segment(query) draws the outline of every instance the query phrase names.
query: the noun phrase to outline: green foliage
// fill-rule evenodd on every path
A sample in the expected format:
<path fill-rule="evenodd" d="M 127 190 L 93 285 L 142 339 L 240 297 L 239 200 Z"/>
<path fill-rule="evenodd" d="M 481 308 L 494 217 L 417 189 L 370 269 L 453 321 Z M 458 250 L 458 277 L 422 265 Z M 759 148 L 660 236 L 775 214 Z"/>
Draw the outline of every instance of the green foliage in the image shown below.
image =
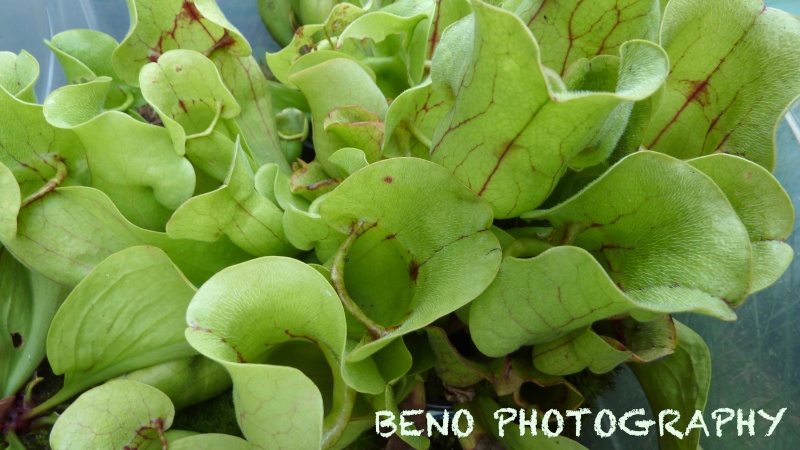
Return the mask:
<path fill-rule="evenodd" d="M 679 322 L 675 322 L 677 332 L 678 342 L 675 353 L 664 359 L 650 364 L 634 364 L 630 366 L 641 385 L 652 407 L 656 410 L 672 409 L 680 412 L 681 417 L 676 427 L 683 430 L 696 410 L 704 410 L 711 380 L 711 366 L 709 350 L 702 338 L 696 333 Z M 677 449 L 696 449 L 700 436 L 700 429 L 694 429 L 685 439 L 679 439 L 668 433 L 660 439 L 662 448 Z"/>
<path fill-rule="evenodd" d="M 793 250 L 785 242 L 795 225 L 791 199 L 770 172 L 775 163 L 773 137 L 778 116 L 799 93 L 800 22 L 755 0 L 492 1 L 408 0 L 366 2 L 261 0 L 260 12 L 283 49 L 265 56 L 275 81 L 267 81 L 246 40 L 211 0 L 128 0 L 132 28 L 121 44 L 101 32 L 68 30 L 47 40 L 71 84 L 53 91 L 39 106 L 33 93 L 39 66 L 30 54 L 0 52 L 0 422 L 13 449 L 35 438 L 35 427 L 55 420 L 46 414 L 78 396 L 57 419 L 49 437 L 52 448 L 343 449 L 386 444 L 372 433 L 376 411 L 424 410 L 431 397 L 446 397 L 476 417 L 473 434 L 459 439 L 462 448 L 584 448 L 566 436 L 499 434 L 492 413 L 499 408 L 567 411 L 595 400 L 622 363 L 629 363 L 655 409 L 678 409 L 684 417 L 704 407 L 711 377 L 709 352 L 701 338 L 671 316 L 688 311 L 730 321 L 748 296 L 773 284 L 792 262 Z M 26 385 L 45 354 L 55 373 L 65 375 L 62 390 L 40 401 Z M 456 444 L 453 437 L 397 435 L 414 449 Z M 679 442 L 666 435 L 662 448 L 696 448 L 699 431 Z M 313 140 L 313 160 L 300 160 L 309 134 Z"/>

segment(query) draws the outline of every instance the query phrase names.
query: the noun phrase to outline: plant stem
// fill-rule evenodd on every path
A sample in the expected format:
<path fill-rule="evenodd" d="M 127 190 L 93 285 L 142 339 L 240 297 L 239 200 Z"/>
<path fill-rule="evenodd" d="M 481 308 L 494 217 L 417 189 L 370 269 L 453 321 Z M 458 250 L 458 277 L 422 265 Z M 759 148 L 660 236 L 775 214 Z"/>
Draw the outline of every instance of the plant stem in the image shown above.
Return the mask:
<path fill-rule="evenodd" d="M 365 222 L 361 222 L 354 227 L 350 234 L 341 245 L 334 258 L 331 270 L 331 278 L 335 289 L 346 310 L 365 327 L 373 339 L 377 339 L 386 333 L 386 329 L 369 318 L 355 303 L 349 295 L 346 289 L 344 278 L 344 267 L 347 255 L 358 237 L 370 227 L 365 227 Z"/>
<path fill-rule="evenodd" d="M 553 247 L 551 244 L 534 238 L 526 237 L 515 239 L 509 246 L 503 250 L 503 258 L 509 257 L 522 258 L 530 258 L 535 257 L 547 250 Z"/>
<path fill-rule="evenodd" d="M 62 389 L 23 415 L 23 419 L 29 420 L 41 415 L 45 412 L 65 402 L 80 392 L 73 389 L 65 390 L 63 387 Z"/>
<path fill-rule="evenodd" d="M 324 26 L 322 30 L 329 45 L 331 50 L 336 49 L 336 46 L 330 36 L 326 29 L 325 30 Z"/>
<path fill-rule="evenodd" d="M 23 399 L 23 407 L 28 409 L 32 408 L 33 400 L 33 390 L 35 387 L 37 385 L 45 379 L 41 377 L 36 377 L 27 385 Z"/>
<path fill-rule="evenodd" d="M 430 139 L 421 132 L 418 128 L 415 123 L 407 119 L 403 121 L 403 122 L 406 127 L 413 136 L 422 144 L 430 150 L 432 143 Z"/>
<path fill-rule="evenodd" d="M 13 429 L 9 429 L 5 437 L 9 445 L 9 449 L 14 448 L 24 449 L 25 447 L 19 439 Z"/>
<path fill-rule="evenodd" d="M 68 172 L 66 166 L 63 161 L 59 156 L 55 156 L 56 164 L 56 173 L 53 178 L 48 181 L 43 187 L 23 200 L 21 203 L 20 209 L 24 208 L 36 201 L 42 198 L 47 194 L 57 188 L 66 177 Z"/>
<path fill-rule="evenodd" d="M 108 110 L 110 111 L 116 111 L 123 112 L 128 110 L 135 101 L 134 95 L 128 90 L 126 89 L 122 91 L 126 97 L 125 102 L 121 105 L 114 108 Z"/>
<path fill-rule="evenodd" d="M 561 234 L 561 238 L 557 245 L 562 246 L 568 245 L 572 245 L 580 232 L 583 231 L 582 226 L 580 223 L 569 222 L 564 224 L 563 228 L 560 229 Z"/>
<path fill-rule="evenodd" d="M 397 58 L 391 56 L 386 57 L 368 57 L 363 60 L 364 64 L 377 73 L 391 71 L 397 68 L 398 62 Z"/>
<path fill-rule="evenodd" d="M 204 131 L 190 135 L 188 135 L 184 138 L 187 140 L 195 138 L 207 136 L 211 134 L 216 126 L 221 116 L 222 108 L 222 104 L 220 100 L 215 101 L 216 112 L 212 121 L 209 125 Z"/>
<path fill-rule="evenodd" d="M 32 423 L 32 427 L 47 427 L 47 426 L 51 427 L 55 424 L 58 419 L 58 414 L 54 413 L 53 414 L 46 416 L 41 417 L 37 419 Z"/>
<path fill-rule="evenodd" d="M 155 427 L 158 433 L 162 446 L 162 450 L 168 450 L 168 443 L 164 433 L 164 426 L 163 421 L 160 417 L 155 423 Z"/>
<path fill-rule="evenodd" d="M 323 427 L 322 448 L 325 449 L 333 447 L 338 443 L 346 428 L 349 422 L 356 399 L 357 392 L 349 387 L 343 379 L 340 368 L 340 362 L 333 356 L 329 350 L 321 348 L 332 370 L 333 378 L 333 405 L 328 415 L 323 418 Z"/>

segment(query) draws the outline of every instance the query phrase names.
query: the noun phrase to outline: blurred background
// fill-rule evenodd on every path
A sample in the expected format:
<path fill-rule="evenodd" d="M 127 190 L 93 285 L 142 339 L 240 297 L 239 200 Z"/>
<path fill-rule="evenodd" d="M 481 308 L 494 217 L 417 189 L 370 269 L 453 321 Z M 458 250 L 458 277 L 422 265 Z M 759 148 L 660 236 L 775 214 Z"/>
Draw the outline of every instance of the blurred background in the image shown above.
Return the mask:
<path fill-rule="evenodd" d="M 793 450 L 800 448 L 800 261 L 800 219 L 796 218 L 794 234 L 789 242 L 795 250 L 795 260 L 783 277 L 773 286 L 751 297 L 737 312 L 739 321 L 727 323 L 696 315 L 683 315 L 678 318 L 702 335 L 708 344 L 712 355 L 713 379 L 705 415 L 712 437 L 700 439 L 705 450 L 719 449 L 734 450 L 750 449 Z M 121 41 L 129 30 L 128 11 L 125 0 L 0 0 L 0 49 L 17 53 L 24 48 L 39 60 L 41 74 L 36 88 L 40 103 L 49 92 L 65 83 L 63 72 L 52 54 L 42 41 L 64 30 L 75 28 L 88 28 L 105 32 Z M 787 112 L 777 131 L 778 162 L 775 174 L 792 198 L 796 213 L 800 212 L 800 101 Z M 279 51 L 279 46 L 270 38 L 258 15 L 255 0 L 216 0 L 229 19 L 249 39 L 255 57 L 263 63 L 265 52 Z M 764 420 L 756 415 L 756 436 L 737 437 L 734 423 L 729 424 L 722 438 L 715 437 L 710 412 L 722 407 L 763 410 L 771 414 L 784 407 L 788 408 L 773 437 L 763 438 L 767 428 Z M 597 407 L 611 409 L 617 417 L 634 408 L 645 408 L 651 418 L 647 402 L 630 370 L 623 368 L 615 388 L 604 396 Z M 595 438 L 582 443 L 593 450 L 629 449 L 657 449 L 655 434 L 645 438 L 630 438 L 618 432 L 606 439 Z M 800 16 L 800 0 L 767 0 L 766 5 Z"/>

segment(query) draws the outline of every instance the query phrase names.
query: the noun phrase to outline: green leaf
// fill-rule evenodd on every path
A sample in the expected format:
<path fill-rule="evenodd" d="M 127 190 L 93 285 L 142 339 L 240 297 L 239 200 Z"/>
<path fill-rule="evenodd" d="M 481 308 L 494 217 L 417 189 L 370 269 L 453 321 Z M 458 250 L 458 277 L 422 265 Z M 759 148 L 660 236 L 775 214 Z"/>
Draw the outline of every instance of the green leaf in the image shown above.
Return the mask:
<path fill-rule="evenodd" d="M 332 450 L 350 450 L 357 449 L 358 441 L 364 434 L 364 432 L 374 427 L 374 413 L 372 413 L 372 417 L 367 416 L 365 417 L 352 418 L 348 423 L 347 427 L 340 440 L 334 447 L 331 447 Z"/>
<path fill-rule="evenodd" d="M 395 158 L 370 165 L 347 178 L 320 205 L 320 215 L 335 230 L 349 236 L 335 255 L 331 272 L 334 285 L 347 310 L 369 331 L 359 345 L 347 358 L 353 362 L 367 357 L 399 336 L 426 326 L 438 318 L 467 304 L 485 289 L 495 275 L 500 262 L 500 249 L 497 240 L 490 231 L 492 216 L 490 207 L 461 184 L 441 166 L 415 158 Z"/>
<path fill-rule="evenodd" d="M 636 301 L 653 306 L 696 304 L 725 319 L 726 304 L 738 304 L 749 292 L 751 266 L 749 240 L 746 229 L 723 193 L 706 175 L 686 163 L 656 152 L 637 152 L 622 160 L 573 198 L 551 209 L 527 214 L 523 217 L 549 220 L 555 229 L 550 238 L 554 241 L 579 246 L 590 252 L 606 270 L 620 289 Z"/>
<path fill-rule="evenodd" d="M 331 191 L 339 184 L 341 180 L 331 177 L 322 166 L 318 159 L 307 164 L 301 161 L 296 165 L 296 169 L 291 176 L 290 181 L 290 185 L 291 193 L 299 196 L 310 202 Z"/>
<path fill-rule="evenodd" d="M 324 23 L 318 24 L 307 24 L 298 28 L 294 33 L 291 42 L 278 52 L 266 54 L 266 61 L 272 74 L 283 84 L 292 88 L 298 87 L 293 80 L 289 79 L 290 68 L 305 53 L 304 48 L 316 48 L 318 42 L 325 38 L 329 39 L 340 34 L 352 21 L 364 14 L 364 10 L 353 4 L 345 2 L 337 5 L 333 8 Z"/>
<path fill-rule="evenodd" d="M 79 187 L 57 189 L 19 212 L 17 234 L 10 239 L 4 239 L 3 243 L 24 264 L 46 277 L 66 286 L 75 286 L 93 268 L 109 255 L 128 247 L 143 244 L 137 228 L 125 220 L 107 197 L 96 189 Z M 56 232 L 48 223 L 58 223 L 62 227 Z M 2 209 L 3 216 L 12 212 Z"/>
<path fill-rule="evenodd" d="M 307 138 L 309 131 L 308 119 L 306 117 L 304 112 L 294 107 L 289 107 L 281 110 L 276 116 L 276 123 L 279 136 L 284 140 L 297 140 L 301 141 Z"/>
<path fill-rule="evenodd" d="M 336 151 L 329 159 L 330 163 L 340 169 L 341 178 L 346 178 L 359 170 L 369 165 L 369 163 L 365 154 L 362 150 L 355 148 L 350 148 L 346 147 Z"/>
<path fill-rule="evenodd" d="M 267 83 L 269 87 L 269 91 L 272 98 L 273 105 L 276 111 L 280 111 L 287 108 L 294 108 L 306 113 L 310 112 L 308 104 L 302 92 L 291 88 L 277 81 L 269 80 Z"/>
<path fill-rule="evenodd" d="M 310 128 L 308 119 L 303 111 L 293 107 L 289 107 L 282 110 L 276 114 L 276 124 L 277 132 L 281 140 L 281 145 L 287 160 L 288 161 L 296 161 L 302 156 L 303 146 L 303 142 L 308 136 Z"/>
<path fill-rule="evenodd" d="M 179 439 L 169 445 L 169 450 L 216 450 L 220 449 L 233 450 L 251 450 L 253 447 L 246 441 L 239 437 L 222 434 L 215 434 L 203 434 L 191 436 Z"/>
<path fill-rule="evenodd" d="M 80 184 L 89 185 L 92 179 L 87 166 L 86 156 L 82 145 L 71 131 L 57 129 L 46 122 L 41 105 L 28 103 L 14 96 L 11 92 L 0 86 L 0 121 L 3 125 L 0 129 L 0 162 L 10 169 L 19 184 L 22 198 L 27 198 L 41 189 L 51 180 L 60 180 L 60 185 Z M 60 162 L 67 175 L 58 179 L 60 168 Z M 0 56 L 0 64 L 10 63 L 4 58 Z M 5 70 L 6 66 L 2 65 L 0 70 Z M 22 61 L 19 66 L 24 67 Z"/>
<path fill-rule="evenodd" d="M 428 159 L 431 147 L 431 140 L 437 125 L 452 106 L 452 99 L 447 90 L 442 89 L 434 90 L 429 78 L 421 84 L 405 91 L 394 100 L 387 111 L 386 117 L 383 154 L 388 157 L 413 156 Z M 434 61 L 439 61 L 437 56 Z"/>
<path fill-rule="evenodd" d="M 521 346 L 548 343 L 576 330 L 581 331 L 594 322 L 625 313 L 646 317 L 650 315 L 684 311 L 700 312 L 731 321 L 737 317 L 723 301 L 689 290 L 663 294 L 661 298 L 654 295 L 652 299 L 621 291 L 593 256 L 581 248 L 564 246 L 551 249 L 534 258 L 526 259 L 506 257 L 495 280 L 471 305 L 469 320 L 471 335 L 477 347 L 486 355 L 498 357 L 512 352 Z M 503 327 L 497 327 L 496 323 L 504 323 Z"/>
<path fill-rule="evenodd" d="M 454 106 L 437 127 L 431 151 L 431 160 L 443 165 L 472 190 L 492 204 L 496 218 L 514 217 L 541 204 L 552 191 L 570 161 L 592 141 L 608 117 L 621 102 L 635 102 L 647 98 L 659 89 L 667 76 L 668 62 L 664 51 L 655 44 L 645 41 L 629 41 L 620 47 L 621 58 L 618 81 L 615 92 L 573 92 L 550 86 L 561 81 L 539 62 L 539 46 L 523 22 L 514 15 L 476 0 L 474 20 L 463 20 L 448 29 L 436 53 L 447 52 L 448 64 L 434 66 L 432 72 L 433 88 L 449 90 L 454 98 Z"/>
<path fill-rule="evenodd" d="M 711 358 L 709 350 L 702 337 L 683 324 L 675 321 L 678 341 L 674 354 L 658 361 L 646 364 L 628 364 L 641 385 L 654 412 L 668 409 L 677 410 L 680 414 L 680 418 L 674 426 L 678 430 L 685 430 L 696 411 L 705 409 L 711 378 Z M 687 450 L 699 448 L 700 429 L 693 429 L 688 435 L 680 439 L 668 432 L 659 437 L 659 446 L 663 449 Z"/>
<path fill-rule="evenodd" d="M 429 344 L 436 356 L 437 361 L 435 365 L 436 374 L 446 385 L 461 388 L 466 388 L 476 384 L 485 379 L 489 379 L 490 371 L 484 364 L 469 360 L 460 354 L 460 352 L 453 346 L 444 330 L 438 327 L 430 326 L 425 329 L 427 333 Z"/>
<path fill-rule="evenodd" d="M 16 181 L 13 174 L 10 169 L 0 162 L 0 211 L 4 212 L 0 217 L 0 241 L 5 241 L 13 239 L 17 232 L 17 215 L 20 209 L 21 203 L 21 198 L 19 186 Z"/>
<path fill-rule="evenodd" d="M 289 172 L 289 167 L 282 153 L 275 127 L 275 122 L 267 81 L 256 60 L 250 56 L 251 48 L 242 35 L 227 21 L 214 0 L 128 0 L 131 17 L 131 30 L 113 55 L 114 67 L 124 81 L 133 86 L 139 86 L 139 70 L 148 63 L 157 61 L 162 54 L 173 49 L 185 49 L 200 52 L 214 62 L 222 79 L 241 109 L 241 113 L 234 120 L 253 158 L 258 165 L 269 163 L 278 164 L 282 171 Z"/>
<path fill-rule="evenodd" d="M 473 11 L 469 0 L 435 0 L 435 12 L 432 18 L 427 41 L 427 50 L 426 59 L 433 59 L 439 43 L 445 30 L 452 24 L 468 15 Z"/>
<path fill-rule="evenodd" d="M 154 247 L 138 246 L 116 253 L 103 261 L 72 291 L 54 318 L 47 339 L 47 356 L 55 374 L 65 374 L 64 388 L 42 405 L 54 406 L 89 387 L 131 371 L 196 354 L 183 337 L 186 310 L 195 290 L 162 251 Z"/>
<path fill-rule="evenodd" d="M 785 272 L 793 258 L 793 250 L 786 242 L 794 227 L 795 214 L 791 199 L 771 173 L 754 163 L 732 155 L 716 154 L 690 160 L 689 164 L 701 170 L 713 180 L 727 197 L 739 217 L 747 229 L 752 244 L 753 262 L 753 280 L 750 293 L 766 288 L 773 283 Z M 732 306 L 741 306 L 740 302 Z"/>
<path fill-rule="evenodd" d="M 542 49 L 542 64 L 555 70 L 562 75 L 566 73 L 572 63 L 581 58 L 589 58 L 603 54 L 615 54 L 622 44 L 633 39 L 642 39 L 656 42 L 661 18 L 661 14 L 659 0 L 596 0 L 589 2 L 578 0 L 570 0 L 558 2 L 550 2 L 546 0 L 519 0 L 510 2 L 514 7 L 515 12 L 530 29 Z"/>
<path fill-rule="evenodd" d="M 647 99 L 634 103 L 633 107 L 628 118 L 627 125 L 611 155 L 609 161 L 612 165 L 624 157 L 639 150 L 650 123 L 653 111 L 659 105 L 661 96 L 665 90 L 662 86 L 659 92 Z"/>
<path fill-rule="evenodd" d="M 301 196 L 292 194 L 291 177 L 277 169 L 277 165 L 262 165 L 257 172 L 254 180 L 256 189 L 259 193 L 272 201 L 283 210 L 288 210 L 291 206 L 304 211 L 310 209 L 310 202 Z"/>
<path fill-rule="evenodd" d="M 201 54 L 191 50 L 176 49 L 168 51 L 159 57 L 157 62 L 146 64 L 138 74 L 143 96 L 158 114 L 171 135 L 176 152 L 180 155 L 184 155 L 186 140 L 207 136 L 216 128 L 221 119 L 230 119 L 238 116 L 241 111 L 235 99 L 225 86 L 213 62 Z"/>
<path fill-rule="evenodd" d="M 164 431 L 170 427 L 174 418 L 175 410 L 167 397 L 158 390 L 144 384 L 128 381 L 114 381 L 93 389 L 80 396 L 58 419 L 50 435 L 50 446 L 55 450 L 63 450 L 81 448 L 127 448 L 143 450 L 154 450 L 166 447 Z"/>
<path fill-rule="evenodd" d="M 339 38 L 336 48 L 344 48 L 347 52 L 348 44 L 352 44 L 355 48 L 369 56 L 361 57 L 357 56 L 375 72 L 379 86 L 387 96 L 394 97 L 407 88 L 418 84 L 422 78 L 427 48 L 427 30 L 430 26 L 430 19 L 434 11 L 434 0 L 412 0 L 393 3 L 381 10 L 360 16 L 344 29 Z M 365 51 L 364 47 L 367 42 L 373 42 L 372 51 Z"/>
<path fill-rule="evenodd" d="M 164 432 L 164 437 L 166 438 L 168 445 L 172 445 L 177 440 L 192 436 L 198 435 L 199 433 L 193 431 L 183 430 L 168 430 Z"/>
<path fill-rule="evenodd" d="M 413 364 L 412 356 L 408 348 L 401 339 L 394 340 L 387 345 L 368 357 L 357 361 L 348 361 L 347 357 L 358 346 L 359 340 L 348 338 L 344 354 L 345 358 L 342 367 L 342 375 L 347 384 L 359 392 L 376 395 L 384 393 L 389 385 L 394 384 L 409 372 Z"/>
<path fill-rule="evenodd" d="M 216 52 L 210 56 L 215 63 L 224 82 L 237 101 L 241 109 L 241 113 L 234 120 L 239 132 L 242 136 L 253 159 L 259 166 L 270 163 L 277 164 L 283 173 L 290 173 L 290 168 L 282 151 L 278 134 L 276 130 L 274 113 L 270 96 L 270 89 L 266 78 L 259 64 L 252 56 L 240 58 L 229 52 Z"/>
<path fill-rule="evenodd" d="M 303 250 L 311 250 L 318 246 L 319 242 L 332 241 L 340 242 L 344 240 L 344 235 L 334 230 L 323 220 L 318 211 L 311 210 L 305 211 L 299 209 L 290 204 L 283 216 L 283 224 L 287 239 L 297 248 Z"/>
<path fill-rule="evenodd" d="M 295 28 L 293 21 L 295 14 L 292 8 L 290 1 L 284 0 L 257 0 L 256 2 L 261 20 L 265 24 L 270 35 L 282 47 L 288 45 L 291 41 L 295 32 Z"/>
<path fill-rule="evenodd" d="M 550 375 L 539 371 L 532 365 L 531 361 L 525 358 L 514 358 L 504 364 L 493 381 L 493 386 L 498 396 L 503 396 L 511 394 L 515 403 L 524 408 L 532 408 L 542 414 L 551 409 L 557 409 L 562 412 L 580 407 L 584 403 L 584 398 L 580 391 L 563 377 Z"/>
<path fill-rule="evenodd" d="M 334 109 L 323 121 L 323 127 L 326 132 L 334 134 L 352 147 L 362 150 L 366 156 L 367 161 L 371 163 L 381 159 L 381 147 L 384 137 L 384 126 L 378 115 L 359 106 L 345 106 Z"/>
<path fill-rule="evenodd" d="M 24 102 L 35 103 L 36 101 L 34 87 L 39 74 L 39 65 L 35 58 L 29 53 L 23 50 L 19 55 L 4 51 L 0 52 L 0 90 L 6 91 L 10 95 Z"/>
<path fill-rule="evenodd" d="M 194 166 L 197 170 L 198 182 L 202 175 L 207 175 L 212 181 L 212 186 L 209 190 L 201 193 L 205 193 L 218 188 L 224 184 L 233 164 L 235 147 L 234 142 L 227 133 L 214 130 L 207 135 L 195 137 L 185 143 L 186 157 Z"/>
<path fill-rule="evenodd" d="M 113 79 L 112 85 L 105 103 L 105 108 L 123 111 L 132 106 L 136 100 L 134 91 L 120 79 L 112 66 L 112 55 L 118 44 L 114 38 L 104 33 L 98 31 L 82 29 L 72 29 L 57 34 L 49 41 L 45 39 L 45 44 L 51 49 L 58 59 L 64 70 L 68 84 L 78 84 L 94 80 L 99 76 L 106 76 Z"/>
<path fill-rule="evenodd" d="M 660 36 L 662 46 L 668 53 L 671 67 L 664 101 L 654 115 L 644 142 L 644 147 L 682 158 L 690 158 L 715 153 L 726 153 L 744 156 L 771 171 L 776 163 L 774 138 L 777 125 L 784 112 L 800 94 L 800 78 L 795 76 L 800 60 L 800 23 L 793 15 L 766 7 L 760 0 L 745 0 L 698 2 L 687 0 L 671 0 L 665 11 Z"/>
<path fill-rule="evenodd" d="M 282 174 L 288 186 L 288 177 L 281 173 L 280 170 L 276 164 L 267 164 L 260 167 L 254 176 L 254 186 L 257 192 L 282 209 L 285 207 L 279 202 L 277 196 L 278 186 L 278 175 Z"/>
<path fill-rule="evenodd" d="M 131 86 L 139 86 L 139 72 L 147 63 L 156 61 L 169 50 L 180 48 L 191 49 L 209 55 L 220 49 L 224 49 L 238 56 L 248 56 L 252 49 L 239 31 L 229 23 L 217 5 L 213 0 L 128 0 L 131 22 L 130 31 L 113 54 L 113 67 L 122 79 Z"/>
<path fill-rule="evenodd" d="M 201 355 L 197 355 L 177 359 L 130 372 L 118 378 L 127 380 L 140 382 L 157 388 L 169 397 L 176 409 L 180 409 L 209 399 L 223 393 L 231 387 L 231 380 L 226 370 L 219 364 Z M 186 388 L 191 385 L 191 389 Z"/>
<path fill-rule="evenodd" d="M 85 29 L 72 29 L 57 34 L 45 42 L 59 60 L 64 70 L 68 84 L 76 84 L 88 82 L 99 76 L 117 77 L 111 63 L 111 55 L 118 45 L 114 38 L 104 33 L 98 31 Z"/>
<path fill-rule="evenodd" d="M 45 356 L 47 331 L 50 326 L 51 321 L 66 293 L 60 286 L 23 266 L 4 248 L 0 246 L 0 398 L 6 398 L 17 393 L 30 378 Z"/>
<path fill-rule="evenodd" d="M 190 162 L 172 152 L 169 134 L 163 128 L 138 121 L 123 113 L 112 111 L 102 112 L 102 108 L 111 85 L 111 79 L 103 77 L 84 84 L 65 86 L 51 93 L 45 101 L 44 112 L 45 118 L 53 126 L 74 132 L 84 150 L 91 179 L 91 185 L 105 192 L 120 209 L 124 216 L 138 226 L 161 231 L 174 210 L 191 197 L 195 186 L 195 174 Z"/>
<path fill-rule="evenodd" d="M 370 39 L 376 43 L 382 42 L 388 37 L 395 34 L 405 34 L 406 42 L 410 41 L 414 30 L 420 22 L 427 17 L 433 4 L 431 0 L 426 1 L 403 1 L 392 4 L 381 10 L 372 12 L 358 17 L 346 27 L 339 37 L 340 42 L 349 39 L 361 40 Z"/>
<path fill-rule="evenodd" d="M 302 23 L 321 23 L 330 15 L 332 10 L 337 4 L 342 2 L 342 0 L 325 0 L 307 1 L 301 0 L 299 1 L 294 1 L 294 7 L 298 20 Z M 366 3 L 363 1 L 358 1 L 354 3 Z"/>
<path fill-rule="evenodd" d="M 289 255 L 295 253 L 295 249 L 290 245 L 283 234 L 282 211 L 268 199 L 256 192 L 254 182 L 254 175 L 237 139 L 234 161 L 224 185 L 215 191 L 192 198 L 182 205 L 174 214 L 167 225 L 167 234 L 174 239 L 189 239 L 207 242 L 213 242 L 225 235 L 238 246 L 254 256 L 273 255 Z"/>
<path fill-rule="evenodd" d="M 600 127 L 590 143 L 569 162 L 571 168 L 582 169 L 602 163 L 610 156 L 626 131 L 629 119 L 636 104 L 647 102 L 647 99 L 640 102 L 623 102 L 616 106 L 606 119 L 605 123 Z M 565 76 L 564 81 L 566 88 L 572 91 L 614 92 L 618 81 L 620 58 L 616 56 L 602 55 L 590 59 L 580 59 L 576 61 Z"/>
<path fill-rule="evenodd" d="M 625 361 L 649 362 L 673 353 L 676 341 L 674 324 L 670 316 L 664 316 L 649 322 L 639 323 L 631 319 L 613 322 L 613 333 L 601 334 L 594 329 L 578 330 L 561 338 L 533 347 L 533 364 L 539 370 L 550 375 L 571 375 L 587 368 L 594 373 L 602 374 L 610 371 Z"/>
<path fill-rule="evenodd" d="M 317 160 L 328 173 L 336 173 L 335 168 L 327 159 L 337 150 L 344 147 L 353 147 L 348 142 L 337 135 L 325 132 L 325 118 L 337 108 L 345 106 L 358 106 L 376 115 L 380 122 L 384 120 L 388 106 L 385 98 L 370 76 L 358 63 L 346 58 L 334 58 L 293 73 L 288 79 L 301 90 L 308 100 L 312 115 L 314 146 Z"/>
<path fill-rule="evenodd" d="M 356 395 L 341 381 L 340 364 L 345 342 L 346 325 L 342 306 L 329 282 L 316 270 L 297 260 L 281 257 L 264 257 L 222 270 L 202 286 L 192 301 L 187 314 L 189 326 L 185 334 L 192 346 L 205 355 L 222 364 L 230 373 L 234 386 L 234 399 L 239 424 L 249 442 L 259 448 L 317 448 L 333 445 L 343 431 Z M 248 289 L 240 289 L 244 282 Z"/>
<path fill-rule="evenodd" d="M 17 235 L 2 242 L 24 264 L 48 278 L 68 287 L 75 286 L 99 263 L 112 254 L 129 247 L 140 245 L 153 245 L 163 249 L 193 283 L 201 284 L 220 269 L 248 259 L 248 255 L 231 244 L 227 238 L 211 243 L 171 239 L 166 234 L 141 229 L 125 220 L 107 196 L 97 189 L 82 187 L 69 187 L 57 189 L 19 212 Z M 16 212 L 0 210 L 3 217 Z M 59 224 L 58 228 L 51 227 L 53 223 Z"/>

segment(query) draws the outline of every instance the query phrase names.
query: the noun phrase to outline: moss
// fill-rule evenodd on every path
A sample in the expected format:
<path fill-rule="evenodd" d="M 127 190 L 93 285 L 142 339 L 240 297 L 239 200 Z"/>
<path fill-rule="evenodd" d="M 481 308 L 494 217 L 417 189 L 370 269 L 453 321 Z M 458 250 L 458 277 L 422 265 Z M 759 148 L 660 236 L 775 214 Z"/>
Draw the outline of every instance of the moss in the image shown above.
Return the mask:
<path fill-rule="evenodd" d="M 207 401 L 183 409 L 177 412 L 171 429 L 195 431 L 201 433 L 220 433 L 243 437 L 240 429 L 236 421 L 236 416 L 233 402 L 232 391 L 229 390 Z"/>
<path fill-rule="evenodd" d="M 573 375 L 565 376 L 566 380 L 573 384 L 584 397 L 585 401 L 583 407 L 592 408 L 596 407 L 596 400 L 601 396 L 614 388 L 619 374 L 623 367 L 619 366 L 609 372 L 602 374 L 595 374 L 587 370 L 585 370 Z"/>

